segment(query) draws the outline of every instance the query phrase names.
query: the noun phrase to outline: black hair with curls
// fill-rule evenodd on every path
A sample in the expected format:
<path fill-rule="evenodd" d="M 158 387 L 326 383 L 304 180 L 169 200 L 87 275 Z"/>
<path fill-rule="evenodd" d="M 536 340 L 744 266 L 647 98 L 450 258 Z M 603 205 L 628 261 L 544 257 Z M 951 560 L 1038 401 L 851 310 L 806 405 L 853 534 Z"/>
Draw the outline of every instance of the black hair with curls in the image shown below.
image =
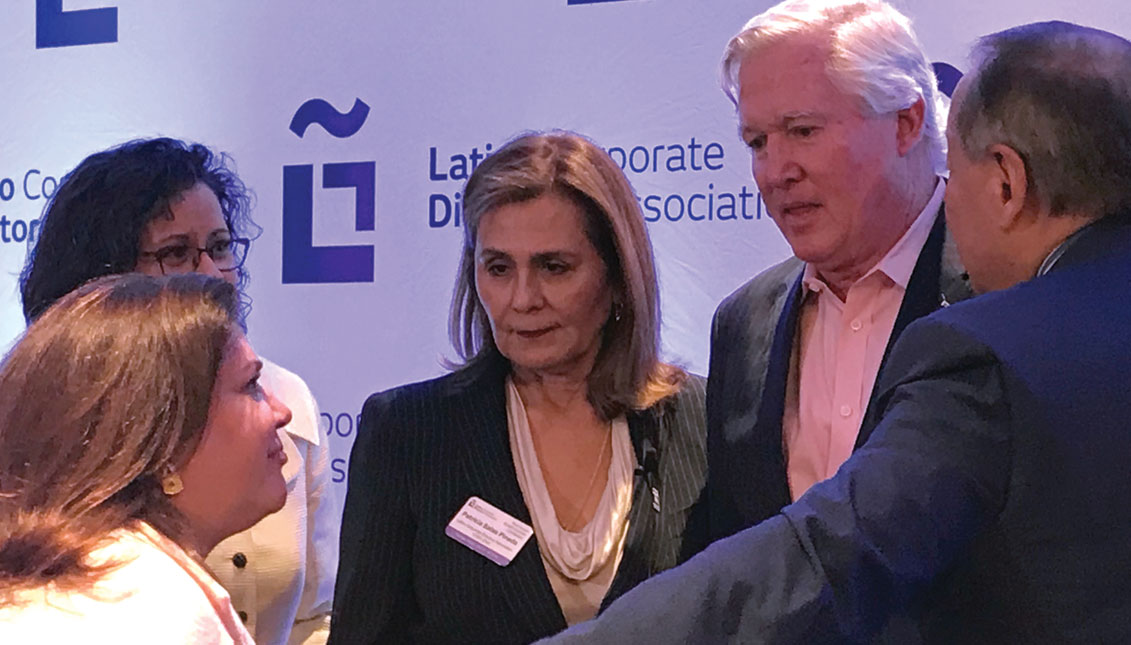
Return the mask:
<path fill-rule="evenodd" d="M 157 217 L 170 217 L 170 202 L 201 181 L 215 193 L 228 228 L 234 237 L 255 238 L 261 230 L 250 218 L 252 195 L 232 169 L 231 157 L 202 145 L 169 138 L 137 139 L 89 156 L 63 178 L 44 210 L 38 239 L 19 278 L 24 316 L 30 323 L 58 299 L 84 283 L 97 277 L 133 271 L 138 261 L 142 234 L 146 226 Z M 237 281 L 243 314 L 250 307 L 245 290 L 249 274 L 241 267 Z"/>

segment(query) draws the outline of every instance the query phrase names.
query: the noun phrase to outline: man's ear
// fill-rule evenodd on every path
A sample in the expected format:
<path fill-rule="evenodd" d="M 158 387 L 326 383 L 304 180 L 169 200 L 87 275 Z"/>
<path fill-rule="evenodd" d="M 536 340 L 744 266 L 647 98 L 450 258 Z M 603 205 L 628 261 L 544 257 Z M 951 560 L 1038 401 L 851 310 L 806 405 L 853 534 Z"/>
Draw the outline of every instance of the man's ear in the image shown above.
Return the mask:
<path fill-rule="evenodd" d="M 900 156 L 906 155 L 916 144 L 921 139 L 925 115 L 925 100 L 920 96 L 915 102 L 908 107 L 897 111 L 896 115 L 897 123 L 897 149 Z"/>
<path fill-rule="evenodd" d="M 1018 152 L 1005 144 L 995 144 L 989 147 L 987 153 L 991 162 L 993 186 L 991 188 L 995 201 L 999 206 L 998 225 L 1004 229 L 1012 228 L 1021 222 L 1028 211 L 1030 196 L 1028 192 L 1028 175 L 1024 161 Z"/>

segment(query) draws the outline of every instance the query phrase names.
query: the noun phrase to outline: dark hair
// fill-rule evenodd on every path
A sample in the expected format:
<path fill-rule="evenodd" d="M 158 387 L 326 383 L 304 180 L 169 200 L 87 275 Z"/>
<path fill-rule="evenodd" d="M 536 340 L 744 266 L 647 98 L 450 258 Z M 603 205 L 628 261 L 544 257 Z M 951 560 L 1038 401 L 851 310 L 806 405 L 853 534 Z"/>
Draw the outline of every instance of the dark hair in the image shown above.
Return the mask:
<path fill-rule="evenodd" d="M 475 288 L 475 248 L 482 217 L 504 205 L 532 200 L 549 193 L 573 201 L 585 215 L 585 233 L 605 265 L 615 307 L 620 309 L 619 320 L 613 315 L 605 324 L 601 346 L 588 381 L 588 400 L 603 418 L 610 419 L 630 409 L 643 409 L 677 391 L 686 377 L 684 370 L 659 362 L 660 308 L 653 252 L 636 196 L 624 173 L 604 150 L 582 136 L 570 132 L 530 133 L 512 140 L 482 162 L 469 177 L 464 192 L 464 231 L 462 253 L 450 309 L 449 336 L 457 354 L 468 364 L 499 356 L 487 315 Z"/>
<path fill-rule="evenodd" d="M 205 146 L 168 138 L 134 140 L 89 156 L 63 178 L 56 192 L 46 204 L 38 237 L 19 279 L 25 319 L 32 321 L 54 302 L 86 281 L 102 276 L 133 271 L 138 263 L 142 234 L 147 224 L 159 217 L 170 217 L 170 203 L 201 181 L 216 194 L 227 226 L 234 236 L 252 238 L 260 232 L 250 217 L 251 194 L 231 168 L 230 157 L 215 153 Z M 240 268 L 237 281 L 241 298 L 245 298 L 247 272 Z M 249 302 L 245 299 L 242 308 L 246 311 Z"/>
<path fill-rule="evenodd" d="M 187 462 L 201 439 L 219 366 L 235 328 L 238 300 L 233 286 L 219 279 L 193 273 L 157 278 L 137 273 L 98 279 L 63 297 L 37 319 L 0 364 L 0 607 L 13 599 L 19 591 L 50 583 L 61 589 L 87 589 L 107 567 L 89 562 L 87 556 L 117 530 L 142 519 L 174 541 L 182 540 L 189 527 L 161 489 L 161 479 Z"/>
<path fill-rule="evenodd" d="M 1131 42 L 1110 33 L 1065 22 L 1048 22 L 1025 25 L 983 37 L 973 49 L 974 71 L 965 95 L 958 102 L 954 116 L 957 133 L 966 156 L 980 160 L 993 144 L 1004 144 L 1015 150 L 1025 163 L 1029 194 L 1052 215 L 1071 214 L 1099 217 L 1131 208 Z"/>

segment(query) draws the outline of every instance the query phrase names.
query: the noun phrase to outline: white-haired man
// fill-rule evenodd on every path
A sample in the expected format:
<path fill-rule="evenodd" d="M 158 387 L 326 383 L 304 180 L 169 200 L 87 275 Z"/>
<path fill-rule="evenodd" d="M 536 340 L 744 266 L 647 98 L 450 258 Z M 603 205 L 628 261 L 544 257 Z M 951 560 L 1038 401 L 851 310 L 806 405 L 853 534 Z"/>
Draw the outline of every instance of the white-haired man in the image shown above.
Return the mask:
<path fill-rule="evenodd" d="M 704 499 L 710 540 L 718 540 L 771 517 L 814 484 L 831 476 L 868 435 L 863 422 L 875 406 L 874 383 L 884 368 L 889 349 L 910 322 L 971 294 L 963 271 L 947 241 L 942 203 L 945 185 L 939 174 L 945 166 L 944 118 L 932 68 L 905 16 L 880 0 L 788 0 L 755 17 L 727 44 L 723 62 L 724 89 L 737 106 L 741 136 L 751 150 L 753 173 L 769 213 L 792 248 L 795 256 L 753 278 L 720 304 L 713 323 L 708 391 L 709 481 Z"/>
<path fill-rule="evenodd" d="M 1131 504 L 1131 433 L 1131 332 L 1131 127 L 1131 43 L 1111 33 L 1060 22 L 1027 25 L 984 37 L 975 50 L 974 72 L 958 86 L 950 122 L 948 213 L 961 256 L 978 291 L 993 291 L 925 317 L 909 326 L 896 345 L 879 387 L 880 418 L 868 441 L 832 478 L 817 484 L 778 516 L 715 544 L 684 565 L 639 585 L 595 620 L 576 627 L 556 642 L 757 643 L 859 642 L 874 635 L 890 613 L 913 608 L 928 643 L 1131 643 Z"/>

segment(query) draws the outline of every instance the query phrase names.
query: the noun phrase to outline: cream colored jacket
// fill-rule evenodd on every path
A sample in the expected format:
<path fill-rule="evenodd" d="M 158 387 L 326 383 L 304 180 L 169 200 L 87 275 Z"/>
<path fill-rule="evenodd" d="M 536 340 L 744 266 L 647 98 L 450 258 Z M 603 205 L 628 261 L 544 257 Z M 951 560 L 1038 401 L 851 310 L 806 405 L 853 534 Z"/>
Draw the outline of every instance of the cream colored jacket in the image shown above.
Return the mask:
<path fill-rule="evenodd" d="M 23 592 L 15 605 L 0 608 L 0 644 L 79 643 L 95 645 L 149 645 L 153 643 L 176 645 L 254 645 L 250 635 L 241 623 L 227 593 L 200 564 L 177 545 L 145 523 L 140 523 L 136 530 L 122 530 L 113 536 L 113 541 L 90 554 L 91 563 L 123 563 L 101 577 L 89 592 L 60 592 L 48 586 Z"/>

